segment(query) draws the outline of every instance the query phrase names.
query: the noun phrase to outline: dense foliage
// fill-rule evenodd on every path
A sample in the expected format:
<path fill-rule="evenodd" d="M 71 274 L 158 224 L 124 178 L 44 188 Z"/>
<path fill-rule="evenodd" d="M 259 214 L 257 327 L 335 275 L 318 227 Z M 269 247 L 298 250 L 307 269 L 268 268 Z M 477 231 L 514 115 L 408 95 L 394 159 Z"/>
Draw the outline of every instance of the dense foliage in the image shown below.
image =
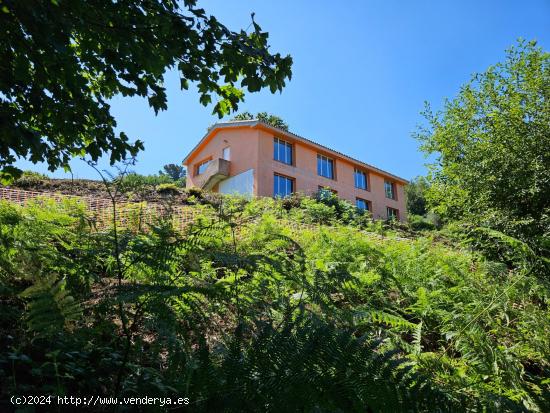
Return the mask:
<path fill-rule="evenodd" d="M 245 111 L 235 116 L 232 120 L 249 120 L 256 119 L 283 130 L 288 131 L 290 126 L 286 123 L 283 119 L 276 115 L 265 112 L 259 112 L 255 115 L 247 111 Z"/>
<path fill-rule="evenodd" d="M 114 181 L 118 183 L 121 190 L 126 193 L 136 193 L 140 194 L 146 191 L 153 190 L 158 186 L 164 184 L 175 184 L 180 187 L 185 187 L 185 177 L 174 181 L 173 177 L 167 174 L 149 175 L 144 175 L 136 173 L 130 173 L 120 177 L 116 177 Z"/>
<path fill-rule="evenodd" d="M 160 172 L 159 170 L 159 175 L 167 175 L 172 178 L 172 180 L 176 181 L 184 179 L 186 176 L 186 170 L 183 166 L 175 164 L 165 164 Z"/>
<path fill-rule="evenodd" d="M 428 210 L 426 198 L 426 193 L 429 187 L 429 184 L 425 177 L 419 176 L 409 182 L 405 187 L 406 203 L 407 213 L 417 215 L 423 216 L 427 214 Z"/>
<path fill-rule="evenodd" d="M 232 31 L 196 5 L 196 0 L 173 1 L 169 0 L 66 0 L 34 1 L 2 0 L 0 4 L 0 153 L 0 179 L 7 181 L 20 175 L 20 170 L 13 165 L 17 158 L 26 158 L 33 162 L 46 162 L 52 171 L 60 167 L 69 168 L 70 157 L 86 155 L 95 161 L 104 153 L 108 154 L 112 163 L 136 154 L 144 145 L 138 140 L 132 143 L 125 133 L 115 134 L 116 122 L 111 114 L 108 100 L 117 95 L 147 97 L 149 106 L 156 112 L 168 108 L 163 75 L 167 69 L 177 69 L 181 80 L 181 89 L 188 89 L 190 81 L 196 83 L 202 105 L 207 105 L 217 98 L 213 111 L 221 117 L 236 109 L 244 97 L 243 88 L 252 93 L 268 87 L 272 93 L 282 90 L 291 75 L 292 58 L 269 51 L 268 36 L 252 18 L 250 31 Z"/>
<path fill-rule="evenodd" d="M 163 396 L 170 395 L 189 397 L 192 411 L 350 412 L 381 411 L 548 411 L 550 344 L 548 314 L 548 287 L 531 274 L 533 251 L 522 242 L 492 231 L 483 234 L 508 250 L 506 262 L 492 261 L 460 245 L 451 232 L 408 238 L 392 224 L 375 223 L 348 204 L 333 198 L 294 197 L 282 200 L 215 197 L 196 206 L 203 215 L 183 232 L 174 230 L 170 201 L 156 223 L 145 227 L 127 226 L 98 231 L 79 204 L 55 205 L 42 201 L 24 208 L 0 202 L 0 399 L 16 394 Z M 192 196 L 205 199 L 199 191 Z"/>
<path fill-rule="evenodd" d="M 419 176 L 409 182 L 405 187 L 407 218 L 408 222 L 412 229 L 417 230 L 427 230 L 440 229 L 443 223 L 441 218 L 438 213 L 434 212 L 428 208 L 427 194 L 430 183 L 425 177 Z"/>
<path fill-rule="evenodd" d="M 527 242 L 542 255 L 550 260 L 550 53 L 544 51 L 533 42 L 520 42 L 519 45 L 508 50 L 505 61 L 490 68 L 484 73 L 475 75 L 471 82 L 462 87 L 457 97 L 445 102 L 442 112 L 432 113 L 428 108 L 425 114 L 429 123 L 428 128 L 419 132 L 423 150 L 429 154 L 434 154 L 438 157 L 432 167 L 430 179 L 431 184 L 427 194 L 431 207 L 447 220 L 460 220 L 498 230 Z"/>

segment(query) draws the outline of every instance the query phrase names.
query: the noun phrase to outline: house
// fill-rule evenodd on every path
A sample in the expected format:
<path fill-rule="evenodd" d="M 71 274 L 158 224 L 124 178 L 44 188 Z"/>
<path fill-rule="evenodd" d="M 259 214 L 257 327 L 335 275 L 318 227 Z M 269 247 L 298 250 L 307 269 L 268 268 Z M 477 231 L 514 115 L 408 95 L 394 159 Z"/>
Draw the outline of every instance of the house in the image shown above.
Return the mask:
<path fill-rule="evenodd" d="M 406 221 L 404 186 L 407 180 L 343 154 L 305 138 L 269 125 L 257 120 L 219 122 L 210 128 L 206 134 L 185 158 L 183 163 L 188 169 L 187 187 L 198 187 L 215 192 L 249 194 L 256 196 L 270 196 L 283 197 L 295 192 L 311 194 L 325 188 L 335 192 L 338 196 L 351 202 L 359 208 L 369 210 L 376 219 L 395 218 Z"/>

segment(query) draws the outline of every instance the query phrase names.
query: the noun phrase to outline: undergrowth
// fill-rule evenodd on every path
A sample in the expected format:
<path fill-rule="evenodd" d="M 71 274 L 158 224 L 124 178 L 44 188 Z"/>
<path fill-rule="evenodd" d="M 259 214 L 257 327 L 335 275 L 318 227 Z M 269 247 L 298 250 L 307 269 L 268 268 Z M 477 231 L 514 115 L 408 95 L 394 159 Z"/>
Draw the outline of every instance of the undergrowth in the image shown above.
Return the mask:
<path fill-rule="evenodd" d="M 4 402 L 10 395 L 34 395 L 177 396 L 190 398 L 189 411 L 389 412 L 408 411 L 549 411 L 549 353 L 548 288 L 544 279 L 534 273 L 538 260 L 524 243 L 491 231 L 476 239 L 497 247 L 501 254 L 481 254 L 468 237 L 426 230 L 420 234 L 399 228 L 399 224 L 373 222 L 369 216 L 347 206 L 307 198 L 262 201 L 218 196 L 203 206 L 205 214 L 181 233 L 173 227 L 169 208 L 156 222 L 139 227 L 119 227 L 98 231 L 87 218 L 84 206 L 71 202 L 60 205 L 40 200 L 23 208 L 0 202 L 0 386 Z"/>

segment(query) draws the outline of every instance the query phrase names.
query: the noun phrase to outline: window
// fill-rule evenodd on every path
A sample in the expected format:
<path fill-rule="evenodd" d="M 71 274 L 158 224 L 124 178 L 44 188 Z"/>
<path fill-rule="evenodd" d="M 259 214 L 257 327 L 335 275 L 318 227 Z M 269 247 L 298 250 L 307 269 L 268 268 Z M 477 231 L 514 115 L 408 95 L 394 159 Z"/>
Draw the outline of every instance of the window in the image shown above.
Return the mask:
<path fill-rule="evenodd" d="M 322 155 L 318 154 L 317 157 L 317 171 L 319 176 L 322 176 L 330 179 L 334 179 L 334 160 Z"/>
<path fill-rule="evenodd" d="M 284 141 L 278 138 L 274 138 L 274 160 L 276 160 L 287 164 L 292 165 L 293 161 L 292 146 L 289 142 Z"/>
<path fill-rule="evenodd" d="M 366 211 L 370 211 L 369 204 L 369 202 L 365 200 L 360 198 L 356 198 L 356 207 L 359 209 Z"/>
<path fill-rule="evenodd" d="M 398 220 L 399 218 L 399 211 L 396 209 L 389 207 L 387 207 L 387 219 L 390 220 Z"/>
<path fill-rule="evenodd" d="M 384 185 L 386 198 L 393 199 L 395 200 L 395 185 L 394 183 L 389 181 L 385 181 Z"/>
<path fill-rule="evenodd" d="M 198 164 L 197 169 L 197 174 L 201 174 L 206 170 L 208 166 L 211 161 L 212 160 L 207 160 Z"/>
<path fill-rule="evenodd" d="M 367 190 L 368 189 L 368 185 L 367 174 L 364 172 L 360 170 L 355 169 L 354 173 L 355 187 L 361 189 Z"/>
<path fill-rule="evenodd" d="M 222 158 L 229 161 L 230 159 L 230 148 L 229 146 L 224 148 L 222 154 Z"/>
<path fill-rule="evenodd" d="M 291 178 L 276 174 L 274 176 L 274 197 L 284 197 L 288 196 L 294 192 L 294 180 Z"/>

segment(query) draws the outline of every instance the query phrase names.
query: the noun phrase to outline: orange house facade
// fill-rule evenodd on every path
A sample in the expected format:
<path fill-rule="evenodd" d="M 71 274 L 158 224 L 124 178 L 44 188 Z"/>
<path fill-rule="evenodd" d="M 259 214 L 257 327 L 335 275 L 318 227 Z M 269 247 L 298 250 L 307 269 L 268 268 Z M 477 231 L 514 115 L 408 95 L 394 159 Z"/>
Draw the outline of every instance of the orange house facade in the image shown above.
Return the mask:
<path fill-rule="evenodd" d="M 409 181 L 362 162 L 307 139 L 256 120 L 246 121 L 233 121 L 215 124 L 186 157 L 183 162 L 187 169 L 187 188 L 196 187 L 215 192 L 270 197 L 283 197 L 295 192 L 299 192 L 311 195 L 321 190 L 331 190 L 341 198 L 349 201 L 359 208 L 368 210 L 375 219 L 393 219 L 406 220 L 404 185 Z"/>

